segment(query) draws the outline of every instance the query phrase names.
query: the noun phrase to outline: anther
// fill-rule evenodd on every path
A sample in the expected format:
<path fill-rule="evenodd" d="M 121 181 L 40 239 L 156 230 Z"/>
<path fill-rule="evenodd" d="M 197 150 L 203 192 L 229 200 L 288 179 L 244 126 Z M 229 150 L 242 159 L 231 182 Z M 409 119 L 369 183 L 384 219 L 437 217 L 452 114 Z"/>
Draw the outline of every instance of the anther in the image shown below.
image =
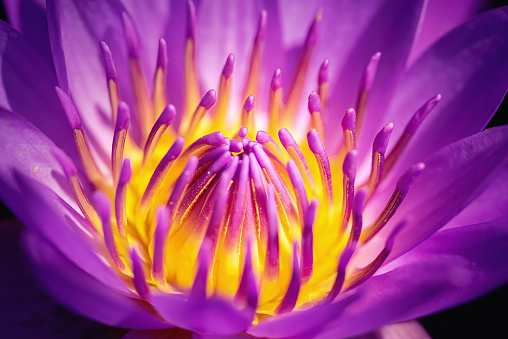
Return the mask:
<path fill-rule="evenodd" d="M 288 174 L 295 193 L 298 206 L 298 211 L 300 222 L 302 229 L 305 222 L 305 215 L 307 211 L 309 203 L 308 201 L 307 194 L 304 183 L 299 170 L 298 170 L 297 166 L 293 160 L 289 160 L 287 164 Z"/>
<path fill-rule="evenodd" d="M 384 127 L 376 136 L 374 140 L 372 154 L 372 162 L 371 173 L 368 180 L 365 184 L 369 191 L 369 195 L 371 195 L 377 187 L 383 175 L 383 171 L 385 158 L 385 154 L 390 136 L 392 132 L 393 128 L 393 124 L 391 123 Z"/>
<path fill-rule="evenodd" d="M 306 39 L 298 60 L 295 75 L 289 91 L 286 103 L 286 113 L 295 111 L 302 91 L 310 61 L 318 38 L 321 19 L 322 19 L 322 10 L 320 9 L 317 14 L 308 31 Z"/>
<path fill-rule="evenodd" d="M 343 164 L 342 170 L 343 172 L 343 187 L 342 218 L 342 222 L 340 230 L 340 234 L 343 234 L 345 231 L 351 214 L 351 210 L 353 206 L 354 192 L 354 187 L 356 174 L 357 150 L 352 150 L 346 154 Z"/>
<path fill-rule="evenodd" d="M 318 93 L 321 103 L 322 110 L 323 114 L 325 117 L 327 113 L 326 106 L 328 100 L 329 92 L 328 71 L 329 63 L 329 59 L 325 59 L 323 63 L 321 64 L 318 77 Z"/>
<path fill-rule="evenodd" d="M 157 63 L 154 79 L 152 98 L 154 107 L 154 112 L 161 112 L 165 108 L 167 104 L 166 95 L 166 81 L 168 60 L 167 49 L 167 43 L 162 37 L 159 41 Z"/>
<path fill-rule="evenodd" d="M 113 124 L 116 124 L 117 109 L 120 101 L 119 86 L 118 87 L 117 72 L 116 67 L 109 47 L 104 41 L 100 41 L 100 47 L 104 62 L 107 82 L 109 94 L 112 113 L 112 118 Z"/>
<path fill-rule="evenodd" d="M 256 35 L 252 49 L 247 83 L 244 94 L 244 98 L 250 95 L 257 96 L 258 83 L 263 51 L 265 42 L 266 26 L 267 18 L 267 14 L 265 10 L 263 10 L 260 15 L 258 27 Z"/>
<path fill-rule="evenodd" d="M 131 178 L 132 174 L 132 170 L 131 166 L 130 159 L 126 158 L 123 162 L 116 190 L 115 197 L 115 215 L 120 237 L 124 240 L 126 240 L 126 228 L 127 224 L 126 203 L 127 186 Z"/>
<path fill-rule="evenodd" d="M 439 94 L 428 100 L 422 107 L 421 106 L 413 116 L 407 125 L 402 135 L 399 139 L 386 159 L 384 167 L 384 172 L 383 177 L 386 177 L 400 157 L 404 151 L 407 145 L 413 136 L 416 132 L 418 128 L 434 107 L 438 104 L 442 97 Z"/>
<path fill-rule="evenodd" d="M 396 188 L 388 203 L 384 209 L 373 224 L 362 233 L 361 241 L 367 242 L 375 236 L 386 224 L 389 221 L 403 201 L 413 183 L 425 168 L 424 163 L 419 163 L 414 165 L 404 173 L 397 183 Z"/>
<path fill-rule="evenodd" d="M 269 134 L 275 135 L 280 125 L 280 118 L 281 112 L 283 105 L 283 96 L 282 87 L 281 70 L 277 69 L 274 73 L 271 82 L 270 90 L 269 109 Z"/>
<path fill-rule="evenodd" d="M 140 202 L 141 208 L 144 209 L 148 208 L 156 194 L 157 194 L 170 168 L 174 161 L 180 154 L 182 150 L 185 143 L 185 139 L 181 138 L 177 138 L 166 154 L 159 163 L 150 179 L 150 180 Z"/>
<path fill-rule="evenodd" d="M 330 205 L 333 205 L 333 190 L 331 170 L 328 156 L 327 155 L 318 132 L 318 131 L 314 129 L 309 131 L 307 135 L 308 144 L 311 150 L 315 157 L 319 167 L 320 168 L 321 180 L 323 188 L 323 193 L 327 196 L 327 200 Z"/>
<path fill-rule="evenodd" d="M 93 231 L 97 233 L 101 225 L 99 217 L 97 213 L 90 203 L 83 191 L 82 187 L 77 177 L 77 172 L 76 168 L 70 159 L 64 154 L 60 152 L 55 152 L 53 155 L 59 163 L 63 170 L 70 187 L 73 193 L 75 199 L 81 211 L 86 219 L 90 224 Z"/>
<path fill-rule="evenodd" d="M 249 95 L 245 101 L 242 112 L 241 121 L 242 126 L 244 126 L 249 130 L 253 130 L 254 125 L 253 124 L 254 106 L 255 102 L 255 98 L 253 95 Z"/>
<path fill-rule="evenodd" d="M 109 199 L 106 194 L 101 191 L 96 191 L 93 195 L 93 199 L 95 207 L 101 221 L 104 238 L 104 242 L 107 250 L 113 262 L 121 272 L 125 271 L 126 267 L 120 256 L 115 240 L 111 223 L 110 219 L 111 217 L 111 205 Z"/>
<path fill-rule="evenodd" d="M 95 187 L 106 190 L 108 187 L 103 176 L 100 172 L 92 155 L 80 121 L 79 116 L 74 105 L 68 95 L 58 87 L 56 87 L 56 92 L 63 108 L 66 114 L 71 127 L 73 129 L 74 139 L 85 171 L 89 179 Z"/>
<path fill-rule="evenodd" d="M 135 247 L 132 247 L 129 251 L 130 257 L 132 262 L 133 282 L 135 288 L 137 292 L 141 299 L 148 300 L 150 299 L 150 293 L 148 285 L 146 281 L 145 274 L 143 268 L 143 263 Z"/>
<path fill-rule="evenodd" d="M 173 122 L 176 115 L 176 111 L 174 106 L 170 105 L 165 107 L 152 128 L 149 134 L 144 146 L 143 159 L 143 164 L 145 164 L 147 159 L 150 159 L 162 136 L 167 129 Z"/>
<path fill-rule="evenodd" d="M 242 151 L 243 149 L 243 144 L 240 140 L 232 139 L 230 142 L 230 151 L 234 153 L 238 153 Z"/>
<path fill-rule="evenodd" d="M 287 129 L 283 128 L 278 131 L 279 140 L 297 166 L 300 172 L 304 177 L 304 178 L 314 189 L 315 185 L 313 176 L 306 159 L 298 145 L 291 134 Z"/>
<path fill-rule="evenodd" d="M 215 114 L 214 118 L 215 122 L 215 131 L 221 128 L 226 120 L 227 116 L 228 107 L 230 92 L 231 77 L 233 72 L 235 58 L 233 54 L 229 54 L 227 58 L 221 75 L 218 94 L 218 98 L 215 110 Z"/>
<path fill-rule="evenodd" d="M 153 250 L 153 259 L 151 271 L 152 278 L 160 285 L 165 286 L 165 273 L 164 269 L 165 249 L 168 235 L 169 235 L 171 225 L 169 211 L 167 207 L 158 207 L 156 211 L 156 226 L 153 241 L 154 245 Z"/>
<path fill-rule="evenodd" d="M 217 147 L 226 145 L 226 139 L 222 131 L 218 131 L 203 136 L 195 141 L 188 147 L 186 149 L 182 155 L 182 158 L 185 158 L 206 147 Z"/>
<path fill-rule="evenodd" d="M 318 132 L 320 137 L 324 140 L 324 131 L 323 118 L 321 104 L 320 99 L 317 92 L 312 92 L 308 98 L 308 109 L 311 116 L 311 124 L 310 129 L 316 129 Z"/>
<path fill-rule="evenodd" d="M 357 133 L 360 133 L 362 126 L 367 106 L 369 94 L 373 84 L 381 55 L 382 53 L 378 52 L 372 56 L 367 65 L 362 76 L 360 83 L 358 96 L 356 108 L 356 113 L 357 117 L 356 128 Z"/>
<path fill-rule="evenodd" d="M 267 216 L 268 226 L 268 238 L 265 269 L 265 277 L 271 281 L 278 279 L 279 275 L 279 252 L 278 215 L 275 198 L 275 193 L 272 185 L 267 185 L 266 190 L 266 198 L 265 211 Z"/>
<path fill-rule="evenodd" d="M 301 283 L 301 275 L 300 266 L 298 260 L 298 244 L 296 241 L 293 243 L 292 274 L 289 285 L 283 298 L 277 310 L 277 314 L 282 314 L 290 312 L 295 308 L 298 297 L 300 291 Z"/>
<path fill-rule="evenodd" d="M 302 256 L 301 270 L 302 276 L 302 283 L 304 284 L 309 281 L 312 276 L 313 270 L 314 255 L 313 254 L 313 230 L 314 224 L 316 220 L 317 204 L 317 200 L 313 200 L 308 206 L 305 214 L 303 227 L 302 238 Z"/>
<path fill-rule="evenodd" d="M 342 152 L 346 153 L 356 148 L 355 140 L 356 120 L 356 111 L 352 108 L 347 110 L 341 123 L 341 124 L 343 130 L 344 140 L 341 148 L 340 155 Z"/>
<path fill-rule="evenodd" d="M 190 121 L 189 126 L 187 130 L 187 135 L 192 137 L 198 131 L 196 131 L 203 117 L 208 110 L 215 104 L 216 100 L 216 90 L 210 90 L 204 95 L 196 109 Z"/>
<path fill-rule="evenodd" d="M 112 153 L 111 162 L 113 177 L 115 184 L 119 181 L 118 180 L 123 159 L 124 148 L 129 127 L 130 121 L 130 111 L 128 105 L 123 101 L 119 103 L 118 111 L 118 115 L 114 132 L 112 146 Z"/>
<path fill-rule="evenodd" d="M 243 266 L 243 270 L 239 286 L 234 298 L 234 302 L 236 306 L 240 309 L 246 309 L 254 311 L 257 309 L 259 294 L 258 287 L 256 281 L 256 274 L 254 271 L 252 261 L 253 257 L 252 252 L 252 246 L 251 241 L 247 241 L 247 247 L 245 257 L 245 261 Z"/>

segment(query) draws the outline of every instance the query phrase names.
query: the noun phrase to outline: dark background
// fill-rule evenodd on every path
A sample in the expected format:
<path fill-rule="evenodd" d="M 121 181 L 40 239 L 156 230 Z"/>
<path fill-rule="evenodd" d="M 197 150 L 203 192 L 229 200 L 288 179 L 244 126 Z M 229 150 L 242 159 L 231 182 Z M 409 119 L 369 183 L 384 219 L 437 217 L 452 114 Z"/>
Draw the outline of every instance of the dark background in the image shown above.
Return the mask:
<path fill-rule="evenodd" d="M 442 338 L 489 338 L 508 337 L 508 331 L 507 327 L 508 315 L 506 308 L 508 304 L 508 285 L 507 285 L 496 290 L 481 298 L 449 310 L 419 319 L 432 337 L 437 339 Z M 506 97 L 490 124 L 487 127 L 492 127 L 508 123 L 508 100 Z M 0 220 L 12 217 L 12 213 L 0 202 Z M 492 7 L 496 7 L 508 5 L 508 0 L 494 1 Z M 6 21 L 3 6 L 0 2 L 0 18 Z"/>

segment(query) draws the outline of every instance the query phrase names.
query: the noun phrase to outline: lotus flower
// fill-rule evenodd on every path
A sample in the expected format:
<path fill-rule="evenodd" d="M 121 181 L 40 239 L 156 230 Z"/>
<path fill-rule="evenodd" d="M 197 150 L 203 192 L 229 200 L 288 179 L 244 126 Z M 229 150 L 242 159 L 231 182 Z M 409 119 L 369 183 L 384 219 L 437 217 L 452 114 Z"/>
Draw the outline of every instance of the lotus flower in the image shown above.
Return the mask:
<path fill-rule="evenodd" d="M 427 337 L 425 330 L 411 320 L 467 301 L 507 282 L 507 126 L 482 131 L 508 91 L 508 8 L 498 8 L 468 20 L 430 46 L 441 34 L 422 20 L 426 2 L 401 0 L 308 2 L 298 1 L 94 1 L 48 0 L 45 6 L 37 1 L 6 2 L 13 26 L 1 22 L 0 196 L 26 227 L 22 239 L 39 281 L 56 300 L 76 313 L 104 324 L 133 330 L 126 337 L 265 338 L 347 338 L 374 332 L 382 336 Z M 431 7 L 450 14 L 451 23 L 459 23 L 465 16 L 431 2 Z M 414 42 L 422 22 L 423 32 L 427 46 Z"/>

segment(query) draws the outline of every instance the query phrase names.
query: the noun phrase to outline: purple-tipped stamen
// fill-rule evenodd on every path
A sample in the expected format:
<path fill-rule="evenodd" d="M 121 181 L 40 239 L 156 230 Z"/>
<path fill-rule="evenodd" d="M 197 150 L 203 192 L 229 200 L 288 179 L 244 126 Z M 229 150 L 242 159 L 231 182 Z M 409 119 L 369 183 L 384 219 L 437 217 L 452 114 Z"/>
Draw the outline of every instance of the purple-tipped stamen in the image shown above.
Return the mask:
<path fill-rule="evenodd" d="M 323 191 L 326 195 L 328 199 L 328 204 L 333 204 L 333 188 L 331 171 L 329 159 L 327 155 L 317 130 L 313 129 L 314 130 L 309 131 L 307 135 L 308 144 L 310 149 L 315 156 L 317 162 L 320 169 L 321 178 L 323 189 Z"/>
<path fill-rule="evenodd" d="M 277 314 L 284 314 L 290 312 L 295 308 L 300 290 L 301 284 L 301 275 L 300 266 L 298 260 L 298 244 L 295 240 L 293 243 L 292 274 L 289 285 L 285 294 L 277 310 Z"/>
<path fill-rule="evenodd" d="M 120 172 L 118 183 L 115 194 L 115 214 L 117 225 L 119 232 L 121 238 L 125 240 L 126 238 L 127 217 L 126 210 L 126 202 L 127 186 L 130 180 L 132 175 L 132 171 L 130 159 L 126 158 L 123 162 Z"/>
<path fill-rule="evenodd" d="M 340 231 L 341 235 L 345 231 L 350 218 L 351 212 L 353 206 L 354 192 L 354 187 L 356 175 L 357 151 L 353 150 L 346 154 L 343 164 L 342 168 L 343 174 L 343 192 L 342 215 L 342 221 Z"/>
<path fill-rule="evenodd" d="M 298 208 L 298 212 L 300 217 L 300 222 L 303 227 L 305 220 L 305 214 L 307 211 L 309 203 L 308 201 L 307 194 L 304 183 L 299 170 L 298 170 L 297 166 L 293 160 L 289 160 L 287 165 L 288 173 L 292 185 L 296 196 Z"/>
<path fill-rule="evenodd" d="M 123 101 L 118 104 L 118 111 L 115 128 L 113 136 L 111 162 L 113 177 L 116 184 L 120 173 L 120 169 L 123 161 L 124 148 L 129 127 L 130 121 L 130 111 L 128 105 Z"/>
<path fill-rule="evenodd" d="M 150 294 L 149 287 L 146 280 L 145 273 L 144 273 L 142 260 L 139 255 L 135 247 L 131 247 L 129 251 L 130 253 L 130 257 L 132 262 L 133 282 L 134 286 L 136 290 L 141 299 L 148 300 L 150 299 Z"/>
<path fill-rule="evenodd" d="M 167 105 L 164 109 L 153 126 L 148 136 L 144 146 L 143 155 L 143 163 L 144 165 L 147 159 L 151 158 L 152 155 L 162 136 L 169 126 L 173 123 L 176 116 L 176 110 L 173 105 Z"/>
<path fill-rule="evenodd" d="M 303 226 L 301 252 L 302 250 L 302 264 L 301 262 L 302 270 L 302 283 L 304 284 L 309 281 L 312 276 L 313 270 L 314 253 L 313 244 L 314 243 L 313 236 L 313 229 L 316 218 L 317 209 L 318 205 L 317 200 L 313 200 L 308 206 L 305 214 Z"/>

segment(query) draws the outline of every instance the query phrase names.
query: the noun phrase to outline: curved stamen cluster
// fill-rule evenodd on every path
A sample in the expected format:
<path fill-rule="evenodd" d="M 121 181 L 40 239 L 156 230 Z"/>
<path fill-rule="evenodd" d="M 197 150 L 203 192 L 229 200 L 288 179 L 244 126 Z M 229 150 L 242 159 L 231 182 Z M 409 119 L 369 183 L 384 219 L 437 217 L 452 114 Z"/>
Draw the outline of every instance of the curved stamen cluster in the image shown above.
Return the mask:
<path fill-rule="evenodd" d="M 200 100 L 195 67 L 195 18 L 193 5 L 190 1 L 185 56 L 186 88 L 186 106 L 177 128 L 173 124 L 178 114 L 173 106 L 166 106 L 165 79 L 168 60 L 165 41 L 161 38 L 152 96 L 148 91 L 139 56 L 137 34 L 127 14 L 124 19 L 134 92 L 138 125 L 130 124 L 130 110 L 118 92 L 118 77 L 111 52 L 105 42 L 100 43 L 105 65 L 114 128 L 109 176 L 102 175 L 90 150 L 76 110 L 70 98 L 58 88 L 57 93 L 68 116 L 85 172 L 96 191 L 91 203 L 81 187 L 75 166 L 61 154 L 57 154 L 78 204 L 88 222 L 90 234 L 107 252 L 119 275 L 133 286 L 140 298 L 149 302 L 154 288 L 167 293 L 197 293 L 230 298 L 236 303 L 246 303 L 260 314 L 281 314 L 312 303 L 333 301 L 340 292 L 357 286 L 374 274 L 387 258 L 396 235 L 403 225 L 398 225 L 387 238 L 381 252 L 372 254 L 368 265 L 360 269 L 349 266 L 351 258 L 385 226 L 402 202 L 412 183 L 425 167 L 417 164 L 402 176 L 385 208 L 369 227 L 363 227 L 364 208 L 387 172 L 391 170 L 420 123 L 441 98 L 437 96 L 428 101 L 415 115 L 391 153 L 384 159 L 393 124 L 386 125 L 374 139 L 371 175 L 361 186 L 355 182 L 357 161 L 356 138 L 363 121 L 380 54 L 376 53 L 367 64 L 359 89 L 357 109 L 347 110 L 342 121 L 344 141 L 337 150 L 327 150 L 323 141 L 328 94 L 328 59 L 323 62 L 318 77 L 317 90 L 308 97 L 310 120 L 306 141 L 295 138 L 290 130 L 318 33 L 321 11 L 311 26 L 298 63 L 298 68 L 287 99 L 283 98 L 280 69 L 274 72 L 270 90 L 267 133 L 256 126 L 255 97 L 266 28 L 266 12 L 262 13 L 253 48 L 244 105 L 235 122 L 227 125 L 230 80 L 233 74 L 234 56 L 228 55 L 221 77 L 218 94 L 211 89 Z M 133 138 L 132 127 L 139 129 L 141 138 Z"/>

